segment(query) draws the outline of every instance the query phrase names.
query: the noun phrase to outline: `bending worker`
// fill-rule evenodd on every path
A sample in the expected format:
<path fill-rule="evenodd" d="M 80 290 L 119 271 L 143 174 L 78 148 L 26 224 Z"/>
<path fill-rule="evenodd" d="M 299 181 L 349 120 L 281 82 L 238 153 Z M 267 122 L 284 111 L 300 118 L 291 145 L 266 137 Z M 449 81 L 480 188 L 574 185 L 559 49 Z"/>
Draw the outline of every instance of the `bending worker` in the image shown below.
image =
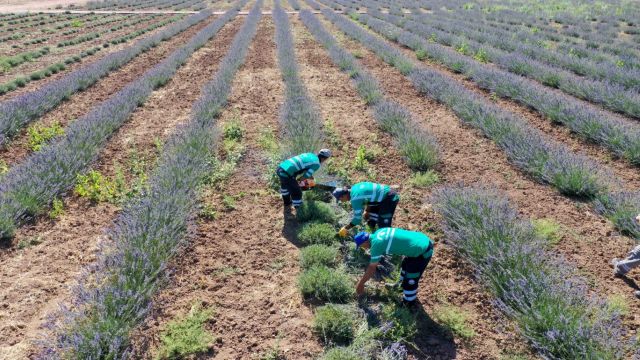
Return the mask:
<path fill-rule="evenodd" d="M 400 199 L 399 195 L 387 185 L 368 182 L 355 183 L 351 188 L 345 187 L 334 190 L 333 194 L 336 199 L 343 202 L 350 201 L 353 209 L 353 216 L 351 222 L 339 230 L 339 236 L 344 237 L 348 236 L 348 231 L 355 226 L 360 225 L 362 218 L 368 221 L 368 225 L 373 229 L 376 225 L 380 228 L 390 227 L 395 210 Z"/>
<path fill-rule="evenodd" d="M 612 259 L 611 263 L 614 268 L 614 276 L 624 276 L 630 271 L 634 268 L 640 266 L 640 244 L 630 251 L 625 259 L 621 259 L 617 258 Z M 640 298 L 640 290 L 635 290 L 634 295 L 638 298 Z M 636 217 L 636 221 L 640 224 L 640 214 Z"/>
<path fill-rule="evenodd" d="M 281 187 L 280 190 L 284 204 L 285 210 L 289 210 L 292 204 L 297 209 L 303 204 L 302 195 L 302 191 L 297 181 L 309 179 L 308 185 L 314 186 L 313 175 L 319 168 L 322 163 L 332 155 L 330 149 L 321 149 L 317 155 L 312 153 L 305 153 L 295 156 L 283 161 L 279 166 L 276 172 L 280 180 Z"/>
<path fill-rule="evenodd" d="M 388 227 L 380 229 L 370 235 L 365 232 L 361 232 L 356 235 L 354 239 L 357 247 L 361 247 L 365 249 L 370 249 L 370 263 L 356 288 L 356 293 L 360 295 L 364 294 L 365 284 L 375 273 L 379 262 L 383 255 L 404 255 L 401 265 L 401 272 L 400 281 L 403 291 L 403 303 L 406 305 L 413 305 L 417 296 L 418 283 L 423 273 L 430 261 L 433 254 L 434 246 L 432 241 L 428 236 L 423 233 Z"/>

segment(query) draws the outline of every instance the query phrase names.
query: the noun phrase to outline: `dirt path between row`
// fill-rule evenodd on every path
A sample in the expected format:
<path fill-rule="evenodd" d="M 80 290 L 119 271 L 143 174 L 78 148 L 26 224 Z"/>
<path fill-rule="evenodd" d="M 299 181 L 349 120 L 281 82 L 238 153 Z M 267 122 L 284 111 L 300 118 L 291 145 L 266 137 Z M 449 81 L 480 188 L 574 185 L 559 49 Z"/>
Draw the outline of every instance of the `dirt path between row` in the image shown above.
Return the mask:
<path fill-rule="evenodd" d="M 523 174 L 508 162 L 505 153 L 477 130 L 465 126 L 448 108 L 418 93 L 409 80 L 358 43 L 342 37 L 347 48 L 362 55 L 361 63 L 378 78 L 385 91 L 394 99 L 408 108 L 421 119 L 425 119 L 424 123 L 428 130 L 435 136 L 442 148 L 442 161 L 438 169 L 443 185 L 482 183 L 490 185 L 507 193 L 524 217 L 552 219 L 562 225 L 563 238 L 553 249 L 567 258 L 602 296 L 621 295 L 630 308 L 629 315 L 624 317 L 625 324 L 633 336 L 640 325 L 640 303 L 635 299 L 629 286 L 613 278 L 609 262 L 612 257 L 623 255 L 634 245 L 633 240 L 619 235 L 607 221 L 593 211 L 590 205 L 573 201 L 551 188 L 534 181 Z M 449 265 L 453 270 L 462 265 L 457 261 L 452 261 Z M 640 281 L 639 275 L 629 277 L 636 281 Z M 332 27 L 334 34 L 343 34 Z M 427 197 L 426 206 L 431 207 Z"/>
<path fill-rule="evenodd" d="M 433 237 L 429 224 L 433 222 L 433 217 L 421 204 L 425 194 L 423 190 L 412 188 L 408 184 L 411 172 L 394 146 L 393 139 L 387 134 L 380 131 L 372 114 L 358 95 L 348 76 L 335 66 L 325 51 L 313 38 L 300 21 L 293 21 L 296 34 L 298 57 L 302 76 L 312 97 L 320 107 L 323 117 L 334 123 L 342 148 L 335 149 L 335 160 L 346 159 L 350 162 L 360 145 L 365 145 L 367 149 L 380 153 L 370 165 L 374 173 L 352 172 L 353 181 L 375 181 L 399 186 L 402 199 L 393 225 L 418 231 L 426 231 Z M 444 246 L 439 245 L 437 253 L 430 264 L 419 292 L 419 299 L 427 316 L 419 317 L 420 329 L 415 341 L 422 354 L 414 353 L 415 358 L 430 357 L 434 358 L 493 359 L 498 357 L 501 347 L 516 348 L 523 347 L 519 343 L 493 330 L 500 325 L 501 316 L 489 306 L 490 300 L 472 280 L 470 273 L 461 273 L 449 268 L 449 264 L 456 261 L 453 253 Z M 464 343 L 458 339 L 454 341 L 434 331 L 429 317 L 442 302 L 442 298 L 474 315 L 470 324 L 478 334 L 472 342 Z M 426 115 L 423 119 L 433 119 L 446 115 L 433 106 L 424 108 Z"/>
<path fill-rule="evenodd" d="M 16 237 L 16 242 L 39 237 L 44 243 L 4 255 L 0 265 L 0 358 L 24 358 L 23 353 L 29 350 L 30 342 L 37 337 L 45 315 L 56 309 L 56 305 L 68 296 L 69 289 L 83 266 L 95 260 L 96 246 L 103 236 L 105 228 L 111 224 L 118 212 L 118 207 L 105 203 L 93 205 L 75 195 L 65 198 L 66 214 L 59 220 L 53 223 L 43 219 L 35 224 L 21 228 Z M 178 124 L 188 120 L 192 104 L 200 95 L 200 89 L 217 69 L 219 61 L 225 54 L 231 41 L 241 24 L 242 19 L 236 19 L 224 27 L 215 38 L 192 55 L 169 83 L 154 93 L 143 106 L 136 110 L 129 120 L 112 138 L 93 167 L 108 175 L 114 175 L 114 162 L 124 162 L 130 154 L 130 149 L 135 148 L 140 155 L 153 158 L 156 150 L 154 139 L 164 140 Z"/>
<path fill-rule="evenodd" d="M 148 70 L 163 60 L 170 54 L 184 44 L 215 18 L 209 18 L 166 41 L 161 42 L 158 46 L 140 54 L 122 67 L 110 73 L 89 88 L 71 96 L 69 100 L 63 102 L 37 120 L 32 123 L 43 126 L 50 126 L 55 122 L 59 122 L 62 127 L 66 127 L 70 123 L 89 112 L 94 106 L 107 99 L 143 74 Z M 25 127 L 6 148 L 0 148 L 0 160 L 5 162 L 10 167 L 20 162 L 31 153 L 29 146 L 29 138 Z"/>

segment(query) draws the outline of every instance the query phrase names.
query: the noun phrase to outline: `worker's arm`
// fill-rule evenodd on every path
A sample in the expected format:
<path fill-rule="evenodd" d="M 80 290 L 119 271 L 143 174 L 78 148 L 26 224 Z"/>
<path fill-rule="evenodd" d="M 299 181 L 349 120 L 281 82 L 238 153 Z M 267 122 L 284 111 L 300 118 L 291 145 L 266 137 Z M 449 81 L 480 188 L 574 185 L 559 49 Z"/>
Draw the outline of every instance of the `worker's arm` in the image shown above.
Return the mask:
<path fill-rule="evenodd" d="M 365 290 L 364 286 L 365 286 L 366 282 L 374 275 L 377 269 L 377 265 L 380 263 L 376 262 L 374 263 L 370 263 L 366 270 L 364 274 L 357 285 L 356 290 L 356 294 L 359 296 L 363 295 Z"/>
<path fill-rule="evenodd" d="M 362 218 L 364 210 L 364 202 L 361 200 L 354 200 L 356 201 L 351 201 L 351 203 L 353 211 L 353 216 L 351 221 L 349 225 L 347 225 L 349 228 L 360 225 Z"/>
<path fill-rule="evenodd" d="M 315 172 L 316 171 L 319 169 L 320 165 L 319 163 L 315 164 L 310 165 L 302 176 L 302 180 L 303 179 L 311 178 Z"/>

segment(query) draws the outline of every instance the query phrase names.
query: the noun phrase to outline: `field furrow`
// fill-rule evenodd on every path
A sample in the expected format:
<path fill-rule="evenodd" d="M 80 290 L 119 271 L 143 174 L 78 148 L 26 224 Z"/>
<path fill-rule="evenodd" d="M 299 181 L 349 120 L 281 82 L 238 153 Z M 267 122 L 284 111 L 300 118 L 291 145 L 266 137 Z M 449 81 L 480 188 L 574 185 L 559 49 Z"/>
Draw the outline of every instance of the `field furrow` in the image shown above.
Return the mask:
<path fill-rule="evenodd" d="M 461 124 L 457 117 L 450 110 L 417 92 L 410 81 L 397 70 L 383 62 L 359 43 L 344 39 L 347 48 L 362 55 L 362 62 L 378 79 L 389 96 L 411 110 L 421 119 L 425 119 L 425 126 L 436 138 L 442 149 L 442 160 L 438 170 L 443 183 L 486 184 L 506 192 L 523 215 L 535 219 L 550 219 L 560 224 L 562 229 L 562 238 L 553 248 L 573 263 L 590 279 L 595 290 L 604 296 L 622 296 L 632 309 L 640 309 L 638 302 L 634 300 L 628 285 L 614 280 L 609 265 L 611 254 L 625 254 L 635 242 L 617 233 L 610 224 L 586 206 L 561 195 L 551 188 L 534 181 L 523 174 L 509 162 L 503 151 L 477 131 Z M 634 329 L 640 325 L 640 319 L 633 315 L 625 317 L 627 328 Z M 450 262 L 450 266 L 458 271 L 456 262 Z M 640 276 L 633 279 L 640 280 Z"/>
<path fill-rule="evenodd" d="M 129 83 L 160 62 L 208 24 L 208 21 L 203 21 L 166 41 L 162 42 L 149 50 L 140 54 L 122 67 L 112 72 L 84 91 L 76 93 L 67 100 L 35 121 L 31 126 L 48 127 L 57 122 L 63 128 L 84 114 L 95 105 L 105 100 L 122 89 Z M 32 150 L 29 144 L 30 139 L 26 128 L 11 142 L 8 147 L 0 148 L 0 159 L 10 167 L 22 161 Z"/>
<path fill-rule="evenodd" d="M 30 247 L 2 257 L 0 277 L 2 303 L 7 305 L 2 312 L 3 326 L 0 330 L 1 354 L 17 354 L 28 348 L 30 340 L 34 339 L 43 330 L 39 328 L 47 314 L 54 310 L 57 304 L 69 296 L 69 288 L 83 266 L 95 261 L 96 247 L 104 236 L 104 229 L 112 222 L 119 211 L 118 207 L 108 203 L 92 204 L 88 200 L 72 195 L 65 199 L 65 213 L 59 221 L 51 222 L 44 219 L 22 229 L 16 235 L 17 242 L 26 241 L 37 237 L 43 241 L 42 245 Z M 192 104 L 200 95 L 202 87 L 217 69 L 219 61 L 226 52 L 233 37 L 242 23 L 242 19 L 237 19 L 224 26 L 213 40 L 193 54 L 170 82 L 151 96 L 144 105 L 135 111 L 128 122 L 113 136 L 92 168 L 112 177 L 117 163 L 124 167 L 132 154 L 123 149 L 135 149 L 137 155 L 155 164 L 156 152 L 156 141 L 162 143 L 172 132 L 175 127 L 188 119 Z M 20 280 L 16 282 L 16 274 L 20 274 Z"/>
<path fill-rule="evenodd" d="M 245 359 L 265 353 L 277 343 L 288 358 L 302 359 L 309 358 L 318 351 L 315 338 L 308 329 L 311 313 L 303 304 L 294 281 L 299 270 L 297 263 L 298 251 L 283 223 L 279 196 L 273 196 L 265 180 L 265 172 L 274 171 L 265 167 L 266 155 L 258 144 L 265 130 L 277 128 L 278 107 L 282 101 L 283 87 L 275 57 L 273 21 L 269 18 L 263 18 L 245 64 L 235 77 L 227 111 L 222 115 L 221 122 L 237 121 L 245 130 L 246 154 L 239 162 L 233 174 L 217 193 L 212 193 L 204 198 L 205 206 L 217 208 L 217 215 L 214 220 L 200 220 L 192 243 L 174 265 L 175 269 L 171 284 L 154 299 L 154 311 L 136 338 L 139 351 L 151 357 L 150 351 L 158 346 L 160 331 L 178 314 L 185 313 L 195 302 L 202 301 L 215 309 L 212 324 L 208 329 L 217 340 L 209 357 L 219 359 Z M 235 198 L 235 207 L 229 208 L 221 206 L 225 197 Z"/>

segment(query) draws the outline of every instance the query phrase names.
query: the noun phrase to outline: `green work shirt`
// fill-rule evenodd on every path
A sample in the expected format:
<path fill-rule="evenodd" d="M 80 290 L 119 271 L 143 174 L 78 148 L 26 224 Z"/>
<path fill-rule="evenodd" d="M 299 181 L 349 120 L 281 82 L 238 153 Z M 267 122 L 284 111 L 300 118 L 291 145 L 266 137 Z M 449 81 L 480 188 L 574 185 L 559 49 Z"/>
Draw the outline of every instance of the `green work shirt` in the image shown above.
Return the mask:
<path fill-rule="evenodd" d="M 432 255 L 433 248 L 426 255 L 425 253 L 432 241 L 428 236 L 420 232 L 416 232 L 397 228 L 383 228 L 378 230 L 370 236 L 370 244 L 371 242 L 370 252 L 371 258 L 369 263 L 375 263 L 379 262 L 382 255 L 390 254 L 393 255 L 401 255 L 409 257 L 417 257 L 424 254 L 427 257 Z"/>
<path fill-rule="evenodd" d="M 363 212 L 368 204 L 380 203 L 387 195 L 390 189 L 388 185 L 379 184 L 370 182 L 361 182 L 353 185 L 350 191 L 350 200 L 353 210 L 353 217 L 351 221 L 352 225 L 356 226 L 361 223 Z"/>
<path fill-rule="evenodd" d="M 304 153 L 299 155 L 292 157 L 280 163 L 279 167 L 283 169 L 286 173 L 293 177 L 297 177 L 299 174 L 303 174 L 303 178 L 308 178 L 312 177 L 314 172 L 318 170 L 320 166 L 320 162 L 318 156 L 313 153 Z"/>

